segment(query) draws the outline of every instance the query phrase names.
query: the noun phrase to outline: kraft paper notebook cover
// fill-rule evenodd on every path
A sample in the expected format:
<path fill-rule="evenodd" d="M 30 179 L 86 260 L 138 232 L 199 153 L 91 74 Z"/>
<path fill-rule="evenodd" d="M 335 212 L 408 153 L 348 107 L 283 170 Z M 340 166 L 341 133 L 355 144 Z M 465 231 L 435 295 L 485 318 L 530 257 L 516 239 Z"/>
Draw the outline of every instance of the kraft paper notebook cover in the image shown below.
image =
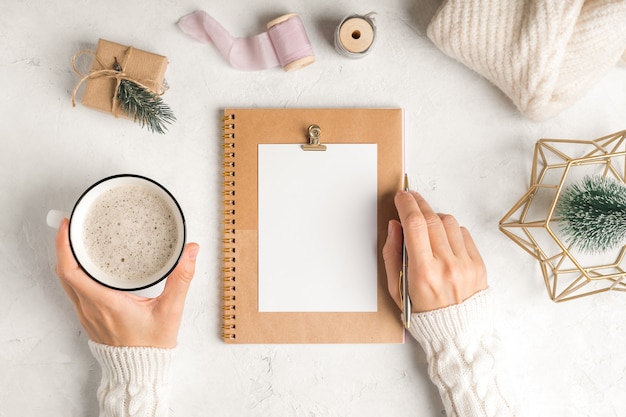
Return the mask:
<path fill-rule="evenodd" d="M 392 196 L 400 189 L 403 173 L 403 113 L 401 109 L 360 109 L 225 109 L 223 118 L 224 182 L 223 339 L 229 343 L 403 343 L 404 335 L 399 310 L 388 294 L 382 252 L 389 218 L 397 218 Z M 313 144 L 316 149 L 317 142 L 327 150 L 304 150 L 302 145 Z M 320 127 L 310 131 L 312 124 Z"/>

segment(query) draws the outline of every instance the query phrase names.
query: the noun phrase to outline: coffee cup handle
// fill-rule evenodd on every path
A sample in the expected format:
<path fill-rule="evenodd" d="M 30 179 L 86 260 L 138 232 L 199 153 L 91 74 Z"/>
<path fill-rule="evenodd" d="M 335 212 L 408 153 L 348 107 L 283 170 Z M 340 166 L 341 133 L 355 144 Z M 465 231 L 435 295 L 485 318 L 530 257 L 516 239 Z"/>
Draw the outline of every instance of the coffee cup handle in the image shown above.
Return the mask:
<path fill-rule="evenodd" d="M 47 225 L 53 228 L 58 228 L 62 220 L 62 219 L 70 217 L 70 213 L 63 211 L 53 209 L 48 212 L 46 219 Z"/>

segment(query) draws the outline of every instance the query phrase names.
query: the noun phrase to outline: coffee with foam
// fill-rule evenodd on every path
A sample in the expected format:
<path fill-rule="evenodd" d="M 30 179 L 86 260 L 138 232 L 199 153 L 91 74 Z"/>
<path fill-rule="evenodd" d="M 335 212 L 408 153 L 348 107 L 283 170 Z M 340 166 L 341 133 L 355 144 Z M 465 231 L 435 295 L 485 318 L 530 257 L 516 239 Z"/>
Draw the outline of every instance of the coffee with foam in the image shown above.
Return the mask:
<path fill-rule="evenodd" d="M 51 227 L 57 227 L 62 218 L 69 218 L 69 241 L 72 252 L 79 266 L 89 277 L 103 285 L 114 289 L 131 291 L 147 289 L 162 281 L 174 270 L 182 255 L 186 240 L 186 224 L 182 209 L 172 194 L 163 186 L 150 178 L 133 174 L 121 174 L 103 178 L 87 188 L 77 200 L 71 213 L 53 209 L 48 212 L 46 220 Z"/>
<path fill-rule="evenodd" d="M 120 280 L 140 280 L 153 275 L 163 268 L 175 254 L 179 234 L 175 215 L 170 206 L 159 194 L 145 187 L 134 185 L 124 185 L 107 190 L 94 200 L 83 224 L 83 238 L 87 253 L 93 262 L 108 275 L 113 276 Z"/>

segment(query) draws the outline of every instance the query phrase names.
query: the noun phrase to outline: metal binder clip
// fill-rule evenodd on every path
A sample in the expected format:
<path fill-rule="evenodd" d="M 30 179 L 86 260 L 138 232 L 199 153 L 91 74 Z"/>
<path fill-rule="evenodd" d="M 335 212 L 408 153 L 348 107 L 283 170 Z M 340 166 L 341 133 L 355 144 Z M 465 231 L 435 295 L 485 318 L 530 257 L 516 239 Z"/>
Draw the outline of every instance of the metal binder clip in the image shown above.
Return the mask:
<path fill-rule="evenodd" d="M 317 125 L 313 124 L 308 127 L 309 144 L 302 145 L 302 149 L 306 151 L 325 151 L 327 147 L 324 145 L 320 144 L 321 128 Z"/>

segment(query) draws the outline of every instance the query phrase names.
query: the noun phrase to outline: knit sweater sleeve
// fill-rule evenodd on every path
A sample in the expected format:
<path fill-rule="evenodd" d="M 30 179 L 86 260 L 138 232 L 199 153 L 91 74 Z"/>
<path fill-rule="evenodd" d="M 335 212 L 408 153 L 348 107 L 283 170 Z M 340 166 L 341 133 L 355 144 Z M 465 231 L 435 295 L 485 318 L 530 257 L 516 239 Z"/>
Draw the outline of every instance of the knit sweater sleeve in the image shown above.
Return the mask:
<path fill-rule="evenodd" d="M 100 410 L 99 417 L 166 417 L 169 411 L 168 402 L 174 360 L 176 349 L 166 349 L 147 347 L 114 347 L 89 341 L 89 346 L 92 353 L 101 367 L 102 373 L 101 382 L 97 394 Z"/>
<path fill-rule="evenodd" d="M 517 415 L 503 387 L 497 366 L 499 341 L 495 329 L 489 322 L 489 289 L 476 294 L 460 304 L 437 310 L 412 315 L 413 322 L 409 332 L 421 344 L 427 355 L 429 376 L 438 389 L 448 417 L 462 417 L 513 416 Z"/>

